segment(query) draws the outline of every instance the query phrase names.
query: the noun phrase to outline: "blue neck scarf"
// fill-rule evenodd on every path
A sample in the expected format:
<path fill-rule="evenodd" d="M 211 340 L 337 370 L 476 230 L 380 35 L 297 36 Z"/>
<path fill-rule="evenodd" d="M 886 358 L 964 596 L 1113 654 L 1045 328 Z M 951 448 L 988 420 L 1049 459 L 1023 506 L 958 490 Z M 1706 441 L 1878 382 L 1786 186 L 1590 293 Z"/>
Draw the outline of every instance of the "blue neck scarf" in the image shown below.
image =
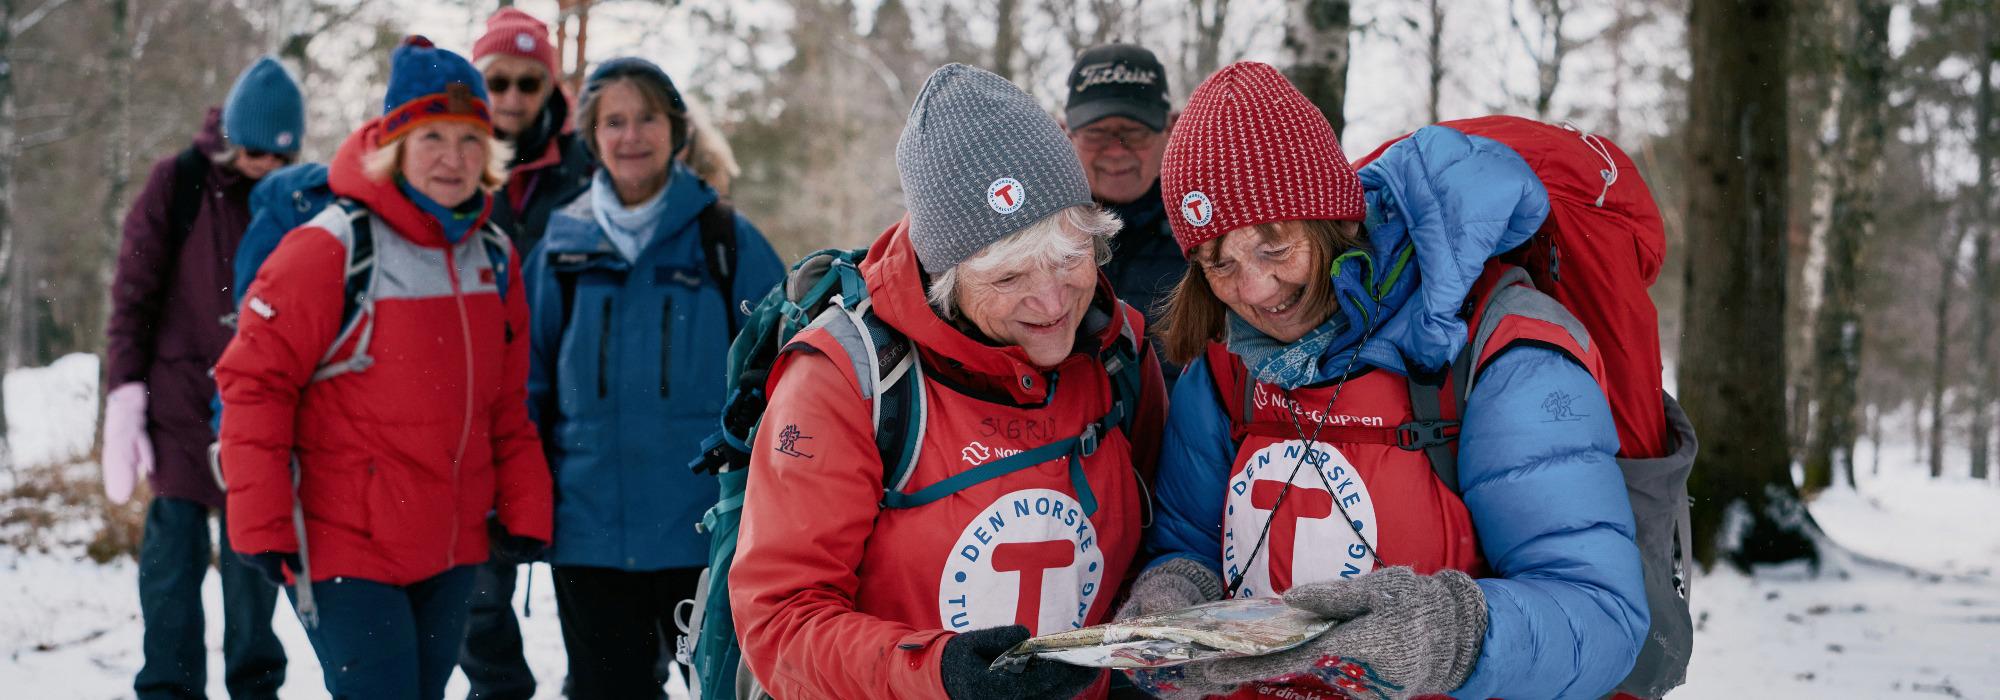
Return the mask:
<path fill-rule="evenodd" d="M 456 245 L 478 220 L 484 210 L 486 193 L 482 190 L 475 190 L 474 195 L 457 207 L 447 207 L 436 202 L 409 184 L 402 176 L 398 175 L 396 179 L 399 188 L 407 198 L 438 221 L 448 242 Z"/>

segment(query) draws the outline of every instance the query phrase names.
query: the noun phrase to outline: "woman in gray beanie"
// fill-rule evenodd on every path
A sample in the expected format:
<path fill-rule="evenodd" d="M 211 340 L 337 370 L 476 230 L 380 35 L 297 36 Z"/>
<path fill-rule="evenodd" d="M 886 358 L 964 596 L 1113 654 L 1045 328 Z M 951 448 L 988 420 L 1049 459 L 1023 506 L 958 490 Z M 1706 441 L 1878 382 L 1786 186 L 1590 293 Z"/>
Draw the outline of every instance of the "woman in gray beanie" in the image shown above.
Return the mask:
<path fill-rule="evenodd" d="M 994 74 L 953 63 L 934 72 L 916 99 L 896 153 L 909 214 L 880 236 L 861 265 L 875 321 L 915 359 L 908 374 L 922 400 L 914 465 L 887 491 L 869 403 L 841 339 L 823 323 L 797 335 L 771 371 L 769 404 L 752 451 L 739 547 L 731 572 L 731 602 L 747 665 L 767 691 L 785 699 L 850 697 L 1017 698 L 1102 697 L 1106 686 L 1099 671 L 1037 660 L 1018 673 L 988 670 L 994 657 L 1025 638 L 1102 622 L 1137 548 L 1146 479 L 1154 465 L 1165 397 L 1157 361 L 1144 340 L 1142 315 L 1117 300 L 1099 270 L 1118 220 L 1094 205 L 1082 168 L 1060 127 L 1029 96 Z"/>

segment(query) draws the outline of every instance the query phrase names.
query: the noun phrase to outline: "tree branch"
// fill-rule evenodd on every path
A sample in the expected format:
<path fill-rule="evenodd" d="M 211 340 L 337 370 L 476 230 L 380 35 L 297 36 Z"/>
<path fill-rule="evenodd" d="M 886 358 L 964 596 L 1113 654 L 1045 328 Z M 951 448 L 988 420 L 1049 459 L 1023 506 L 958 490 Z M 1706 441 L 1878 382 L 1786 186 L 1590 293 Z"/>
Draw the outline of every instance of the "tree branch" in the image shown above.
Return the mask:
<path fill-rule="evenodd" d="M 18 19 L 10 23 L 9 30 L 12 35 L 17 36 L 31 30 L 41 21 L 54 11 L 69 3 L 72 0 L 48 0 L 44 4 Z"/>

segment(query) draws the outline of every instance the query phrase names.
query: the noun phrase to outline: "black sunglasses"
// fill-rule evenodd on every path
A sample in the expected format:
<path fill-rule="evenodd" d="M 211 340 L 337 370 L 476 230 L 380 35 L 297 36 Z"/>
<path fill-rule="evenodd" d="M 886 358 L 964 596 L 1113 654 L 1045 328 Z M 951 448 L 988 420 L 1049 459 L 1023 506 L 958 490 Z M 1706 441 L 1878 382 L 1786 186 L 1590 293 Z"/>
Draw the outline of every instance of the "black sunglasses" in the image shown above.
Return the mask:
<path fill-rule="evenodd" d="M 530 75 L 516 78 L 507 76 L 488 76 L 486 82 L 489 92 L 496 95 L 507 92 L 511 89 L 517 89 L 523 93 L 530 94 L 539 92 L 543 79 L 539 76 Z"/>
<path fill-rule="evenodd" d="M 245 148 L 243 151 L 244 156 L 253 159 L 260 159 L 268 157 L 273 157 L 287 163 L 292 161 L 294 154 L 279 152 L 266 151 L 257 149 Z"/>

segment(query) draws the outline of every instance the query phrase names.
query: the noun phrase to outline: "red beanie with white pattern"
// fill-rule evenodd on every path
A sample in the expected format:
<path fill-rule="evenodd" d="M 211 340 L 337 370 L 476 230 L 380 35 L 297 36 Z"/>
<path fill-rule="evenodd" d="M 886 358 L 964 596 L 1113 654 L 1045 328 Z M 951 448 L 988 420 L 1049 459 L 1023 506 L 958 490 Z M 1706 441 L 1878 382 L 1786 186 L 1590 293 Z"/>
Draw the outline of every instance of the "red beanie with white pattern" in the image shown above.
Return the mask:
<path fill-rule="evenodd" d="M 1184 254 L 1203 243 L 1243 227 L 1288 220 L 1361 220 L 1365 215 L 1361 184 L 1325 116 L 1271 65 L 1245 61 L 1222 68 L 1195 89 L 1171 133 L 1161 170 L 1162 189 L 1172 230 Z"/>

